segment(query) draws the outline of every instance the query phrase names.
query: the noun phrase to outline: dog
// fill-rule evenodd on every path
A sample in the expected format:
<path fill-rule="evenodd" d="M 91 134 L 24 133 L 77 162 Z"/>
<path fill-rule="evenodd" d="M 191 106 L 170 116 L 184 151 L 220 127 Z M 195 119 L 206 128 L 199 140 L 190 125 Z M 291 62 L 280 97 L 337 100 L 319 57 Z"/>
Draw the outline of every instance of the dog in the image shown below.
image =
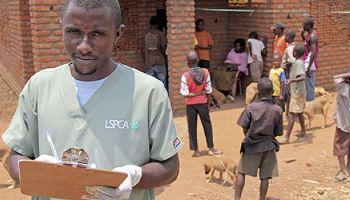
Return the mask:
<path fill-rule="evenodd" d="M 233 186 L 236 179 L 237 172 L 236 171 L 236 164 L 232 161 L 233 160 L 220 158 L 216 156 L 212 156 L 207 163 L 203 164 L 205 175 L 209 175 L 207 182 L 210 182 L 213 178 L 215 170 L 216 172 L 217 170 L 220 174 L 220 178 L 222 181 L 222 176 L 224 172 L 225 174 L 225 176 L 223 180 L 224 180 L 222 184 L 223 186 L 227 181 L 227 177 L 228 175 L 231 179 L 233 184 Z"/>
<path fill-rule="evenodd" d="M 327 93 L 324 93 L 320 96 L 315 98 L 315 100 L 311 101 L 306 103 L 306 106 L 304 112 L 304 117 L 305 115 L 307 120 L 308 118 L 308 128 L 311 129 L 311 124 L 314 118 L 314 115 L 318 114 L 322 114 L 323 118 L 323 123 L 322 128 L 325 128 L 326 126 L 327 120 L 327 116 L 330 105 L 332 102 L 332 97 L 333 97 L 330 93 L 326 92 Z"/>
<path fill-rule="evenodd" d="M 9 163 L 10 149 L 6 148 L 2 148 L 1 150 L 0 148 L 0 160 L 2 163 L 4 168 L 9 172 Z M 8 189 L 13 189 L 18 188 L 20 184 L 18 183 L 20 182 L 13 180 L 12 178 L 8 180 L 7 183 L 10 183 L 10 186 L 8 186 Z"/>
<path fill-rule="evenodd" d="M 328 93 L 323 87 L 316 87 L 315 90 L 315 96 L 317 97 L 329 95 L 329 91 Z"/>
<path fill-rule="evenodd" d="M 247 105 L 251 103 L 256 100 L 257 100 L 258 96 L 258 94 L 257 83 L 251 83 L 246 89 L 246 97 L 245 101 Z"/>

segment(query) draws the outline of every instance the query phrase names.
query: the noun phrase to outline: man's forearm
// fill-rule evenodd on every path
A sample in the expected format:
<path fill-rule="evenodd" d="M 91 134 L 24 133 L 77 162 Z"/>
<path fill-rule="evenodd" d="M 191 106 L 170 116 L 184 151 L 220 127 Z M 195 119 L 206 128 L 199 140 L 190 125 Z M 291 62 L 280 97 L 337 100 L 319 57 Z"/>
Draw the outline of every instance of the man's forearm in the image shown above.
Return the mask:
<path fill-rule="evenodd" d="M 165 161 L 161 162 L 152 162 L 142 166 L 142 177 L 140 181 L 135 187 L 139 189 L 145 189 L 154 188 L 165 185 L 169 184 L 176 180 L 177 177 L 179 172 L 179 159 L 177 154 Z"/>
<path fill-rule="evenodd" d="M 336 75 L 333 77 L 334 79 L 341 78 L 346 78 L 350 77 L 350 72 L 346 72 L 348 73 L 344 73 Z"/>
<path fill-rule="evenodd" d="M 311 56 L 310 54 L 310 63 L 309 61 L 308 69 L 306 70 L 310 71 L 315 59 L 314 53 L 310 52 Z"/>
<path fill-rule="evenodd" d="M 18 166 L 19 161 L 24 160 L 31 160 L 31 159 L 25 156 L 19 154 L 15 151 L 11 150 L 9 158 L 9 173 L 12 179 L 16 180 L 14 181 L 19 181 L 19 164 Z"/>
<path fill-rule="evenodd" d="M 290 82 L 297 82 L 304 81 L 305 80 L 305 76 L 300 76 L 294 79 L 291 79 Z"/>
<path fill-rule="evenodd" d="M 200 91 L 202 92 L 194 93 L 189 93 L 188 95 L 184 95 L 184 97 L 194 97 L 202 95 L 206 93 L 206 91 Z"/>

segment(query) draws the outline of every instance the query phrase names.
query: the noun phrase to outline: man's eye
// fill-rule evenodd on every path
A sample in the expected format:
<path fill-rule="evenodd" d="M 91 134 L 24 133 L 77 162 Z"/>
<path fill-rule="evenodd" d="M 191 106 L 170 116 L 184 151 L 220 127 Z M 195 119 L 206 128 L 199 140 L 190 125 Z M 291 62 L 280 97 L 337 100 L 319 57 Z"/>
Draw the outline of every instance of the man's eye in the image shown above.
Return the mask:
<path fill-rule="evenodd" d="M 105 36 L 105 33 L 99 32 L 95 32 L 94 31 L 93 36 L 97 36 L 100 37 Z"/>
<path fill-rule="evenodd" d="M 68 30 L 67 32 L 70 34 L 77 35 L 80 33 L 78 30 Z"/>

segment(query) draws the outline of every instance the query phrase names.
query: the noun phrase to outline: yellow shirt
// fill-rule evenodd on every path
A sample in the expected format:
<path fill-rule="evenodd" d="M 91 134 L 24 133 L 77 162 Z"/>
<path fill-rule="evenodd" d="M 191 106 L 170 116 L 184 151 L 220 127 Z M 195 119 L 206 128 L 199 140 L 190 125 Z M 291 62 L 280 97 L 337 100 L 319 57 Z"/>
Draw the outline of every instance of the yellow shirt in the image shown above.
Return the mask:
<path fill-rule="evenodd" d="M 281 68 L 273 68 L 270 70 L 269 77 L 272 82 L 274 91 L 274 92 L 272 96 L 281 96 L 282 94 L 281 87 L 282 89 L 282 83 L 283 85 L 286 79 L 284 70 Z"/>

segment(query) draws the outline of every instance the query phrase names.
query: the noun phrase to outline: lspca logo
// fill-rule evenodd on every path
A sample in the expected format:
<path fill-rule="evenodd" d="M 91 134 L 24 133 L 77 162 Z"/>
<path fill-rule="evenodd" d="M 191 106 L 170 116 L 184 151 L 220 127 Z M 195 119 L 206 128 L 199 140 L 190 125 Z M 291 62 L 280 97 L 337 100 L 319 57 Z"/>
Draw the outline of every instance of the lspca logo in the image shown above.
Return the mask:
<path fill-rule="evenodd" d="M 108 129 L 117 129 L 126 130 L 130 129 L 134 131 L 138 131 L 140 128 L 141 127 L 140 122 L 136 121 L 128 122 L 130 121 L 124 120 L 105 120 L 105 128 Z"/>

